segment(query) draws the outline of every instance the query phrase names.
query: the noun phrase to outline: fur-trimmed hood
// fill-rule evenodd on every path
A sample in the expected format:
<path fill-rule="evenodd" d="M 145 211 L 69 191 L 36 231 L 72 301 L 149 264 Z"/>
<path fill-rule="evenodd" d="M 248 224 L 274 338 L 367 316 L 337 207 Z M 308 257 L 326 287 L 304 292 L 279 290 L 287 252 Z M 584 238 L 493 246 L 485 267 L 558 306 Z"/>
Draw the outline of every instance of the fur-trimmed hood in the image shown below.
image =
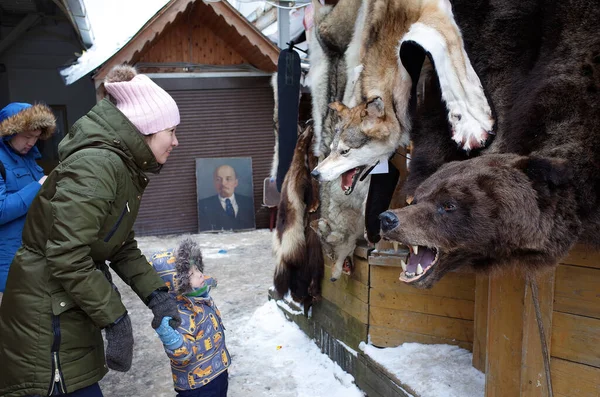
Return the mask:
<path fill-rule="evenodd" d="M 187 238 L 181 242 L 176 251 L 172 249 L 154 254 L 150 257 L 150 263 L 165 282 L 169 289 L 169 292 L 176 295 L 185 295 L 193 290 L 190 284 L 189 270 L 194 266 L 203 273 L 204 269 L 201 251 L 197 243 L 191 239 Z"/>
<path fill-rule="evenodd" d="M 51 137 L 55 131 L 56 127 L 56 119 L 50 108 L 44 104 L 38 104 L 32 105 L 24 103 L 11 103 L 0 111 L 0 136 L 11 136 L 26 131 L 30 131 L 40 129 L 41 133 L 39 139 L 45 140 Z"/>

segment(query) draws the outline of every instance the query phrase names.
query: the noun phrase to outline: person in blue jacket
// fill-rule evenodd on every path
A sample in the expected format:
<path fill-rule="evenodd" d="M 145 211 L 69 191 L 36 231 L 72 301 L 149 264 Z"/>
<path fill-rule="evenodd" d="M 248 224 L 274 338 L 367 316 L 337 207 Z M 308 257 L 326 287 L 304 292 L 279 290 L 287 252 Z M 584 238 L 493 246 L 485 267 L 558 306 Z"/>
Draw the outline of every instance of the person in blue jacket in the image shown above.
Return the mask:
<path fill-rule="evenodd" d="M 0 292 L 4 292 L 9 268 L 15 254 L 22 242 L 22 233 L 28 209 L 38 192 L 46 177 L 41 167 L 35 161 L 42 156 L 35 145 L 38 139 L 44 140 L 50 138 L 55 131 L 56 120 L 50 108 L 43 104 L 36 104 L 20 103 L 14 102 L 0 110 L 0 237 Z"/>

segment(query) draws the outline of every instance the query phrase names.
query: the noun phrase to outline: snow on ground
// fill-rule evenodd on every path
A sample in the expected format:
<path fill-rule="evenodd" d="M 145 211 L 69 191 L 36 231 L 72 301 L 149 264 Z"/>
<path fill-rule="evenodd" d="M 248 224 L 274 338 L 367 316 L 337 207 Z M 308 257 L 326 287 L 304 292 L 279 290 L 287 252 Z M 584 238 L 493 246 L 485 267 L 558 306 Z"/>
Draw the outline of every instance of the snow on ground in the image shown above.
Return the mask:
<path fill-rule="evenodd" d="M 222 314 L 226 330 L 226 342 L 232 357 L 228 396 L 233 397 L 357 397 L 363 395 L 353 383 L 353 377 L 343 371 L 325 355 L 294 323 L 287 321 L 275 303 L 267 301 L 267 292 L 272 283 L 272 278 L 275 265 L 271 250 L 271 232 L 264 230 L 252 232 L 219 234 L 199 234 L 191 236 L 202 246 L 206 273 L 216 278 L 220 286 L 211 292 Z M 168 359 L 157 336 L 150 326 L 151 313 L 130 289 L 115 276 L 115 280 L 130 314 L 134 329 L 135 347 L 132 369 L 126 373 L 110 372 L 100 384 L 106 397 L 145 396 L 161 397 L 174 395 Z M 146 254 L 176 246 L 178 241 L 187 236 L 167 237 L 147 237 L 138 238 L 140 249 Z"/>
<path fill-rule="evenodd" d="M 467 350 L 452 345 L 426 345 L 414 343 L 405 343 L 398 347 L 381 349 L 362 343 L 360 347 L 365 353 L 393 374 L 403 383 L 409 387 L 421 397 L 484 397 L 485 375 L 472 366 L 472 354 Z"/>
<path fill-rule="evenodd" d="M 220 285 L 210 292 L 221 311 L 226 329 L 226 342 L 233 359 L 230 369 L 229 397 L 356 397 L 364 395 L 353 383 L 353 378 L 334 363 L 292 322 L 287 321 L 275 302 L 268 302 L 267 293 L 272 284 L 272 278 L 275 265 L 271 250 L 271 233 L 265 229 L 252 232 L 190 235 L 202 246 L 206 274 L 215 277 Z M 360 348 L 422 397 L 482 397 L 484 393 L 484 375 L 471 366 L 472 353 L 454 346 L 407 343 L 397 348 L 380 349 L 363 343 Z M 174 396 L 169 363 L 161 344 L 150 324 L 152 315 L 136 295 L 115 276 L 115 280 L 130 314 L 134 329 L 135 346 L 132 369 L 126 373 L 110 372 L 101 383 L 105 397 L 149 396 L 156 397 Z M 156 251 L 175 247 L 186 235 L 167 237 L 138 237 L 140 249 L 148 255 Z"/>

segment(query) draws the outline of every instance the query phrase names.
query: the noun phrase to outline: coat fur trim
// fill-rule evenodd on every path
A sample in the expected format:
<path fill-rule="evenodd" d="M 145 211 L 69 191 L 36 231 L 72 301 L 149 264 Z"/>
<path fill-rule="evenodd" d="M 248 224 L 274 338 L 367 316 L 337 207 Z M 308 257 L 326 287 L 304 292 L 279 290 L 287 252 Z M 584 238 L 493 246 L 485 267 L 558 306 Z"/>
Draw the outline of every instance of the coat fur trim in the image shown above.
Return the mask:
<path fill-rule="evenodd" d="M 4 120 L 0 124 L 0 136 L 11 136 L 22 132 L 40 129 L 41 133 L 39 139 L 44 140 L 48 139 L 54 134 L 56 127 L 56 119 L 52 111 L 47 105 L 41 104 L 35 104 Z"/>
<path fill-rule="evenodd" d="M 177 250 L 175 267 L 177 276 L 177 293 L 182 295 L 188 293 L 193 290 L 190 284 L 190 278 L 189 273 L 191 266 L 196 266 L 202 273 L 204 270 L 202 256 L 200 248 L 196 242 L 189 238 L 187 238 L 181 242 Z"/>

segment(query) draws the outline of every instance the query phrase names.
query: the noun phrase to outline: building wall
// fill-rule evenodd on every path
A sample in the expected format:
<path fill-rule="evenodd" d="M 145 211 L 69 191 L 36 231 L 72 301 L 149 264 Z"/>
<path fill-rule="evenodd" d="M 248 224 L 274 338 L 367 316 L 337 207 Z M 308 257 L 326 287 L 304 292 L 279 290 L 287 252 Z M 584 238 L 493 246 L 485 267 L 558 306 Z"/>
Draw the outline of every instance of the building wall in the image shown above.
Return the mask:
<path fill-rule="evenodd" d="M 75 53 L 81 52 L 82 48 L 71 25 L 65 21 L 46 18 L 21 36 L 13 45 L 0 55 L 0 64 L 5 65 L 5 72 L 0 74 L 0 108 L 11 102 L 44 102 L 53 107 L 56 111 L 60 123 L 53 147 L 69 127 L 95 105 L 96 101 L 94 86 L 91 77 L 85 77 L 72 85 L 66 86 L 59 73 L 59 68 L 76 59 Z M 58 162 L 53 158 L 45 158 L 41 165 L 48 171 Z M 10 32 L 10 28 L 2 27 L 1 33 L 3 38 Z"/>
<path fill-rule="evenodd" d="M 196 233 L 198 229 L 198 211 L 196 177 L 196 158 L 247 157 L 252 158 L 253 191 L 256 228 L 266 228 L 269 224 L 269 209 L 262 207 L 263 195 L 263 180 L 269 176 L 275 141 L 272 124 L 273 96 L 269 77 L 201 77 L 169 78 L 166 73 L 163 78 L 154 78 L 156 82 L 168 91 L 178 103 L 181 115 L 181 123 L 177 129 L 179 145 L 172 153 L 159 175 L 150 175 L 150 182 L 144 194 L 135 227 L 136 235 L 159 235 L 185 233 Z M 215 193 L 212 186 L 204 187 L 211 195 Z"/>

